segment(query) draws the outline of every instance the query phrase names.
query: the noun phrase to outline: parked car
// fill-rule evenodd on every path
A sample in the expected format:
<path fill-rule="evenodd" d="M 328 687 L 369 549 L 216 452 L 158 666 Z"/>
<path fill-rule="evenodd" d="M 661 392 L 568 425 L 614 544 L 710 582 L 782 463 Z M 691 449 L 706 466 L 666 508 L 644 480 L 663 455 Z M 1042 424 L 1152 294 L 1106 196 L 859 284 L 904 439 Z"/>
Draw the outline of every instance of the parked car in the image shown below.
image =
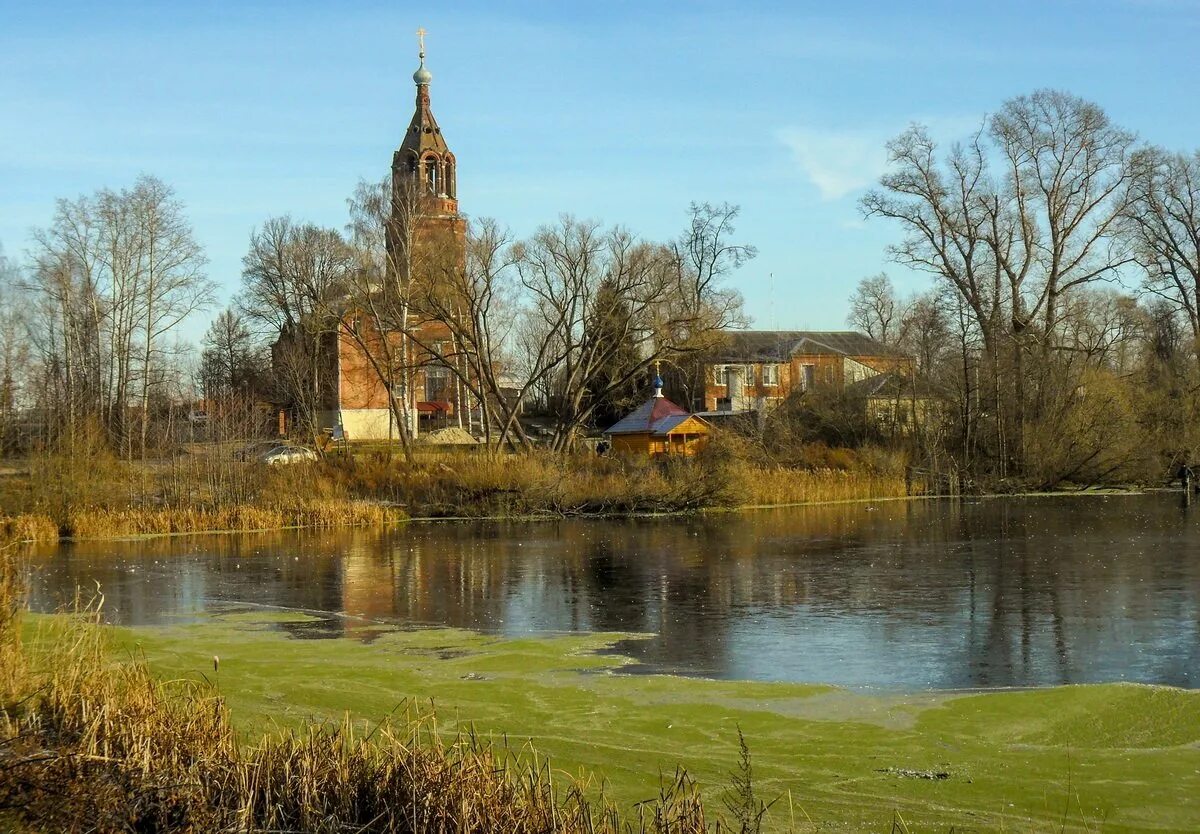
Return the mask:
<path fill-rule="evenodd" d="M 288 445 L 279 445 L 258 456 L 259 461 L 267 465 L 280 465 L 304 462 L 315 462 L 318 458 L 317 452 L 307 447 Z"/>
<path fill-rule="evenodd" d="M 276 439 L 251 442 L 233 452 L 234 459 L 246 462 L 260 461 L 264 455 L 280 447 L 291 445 Z"/>

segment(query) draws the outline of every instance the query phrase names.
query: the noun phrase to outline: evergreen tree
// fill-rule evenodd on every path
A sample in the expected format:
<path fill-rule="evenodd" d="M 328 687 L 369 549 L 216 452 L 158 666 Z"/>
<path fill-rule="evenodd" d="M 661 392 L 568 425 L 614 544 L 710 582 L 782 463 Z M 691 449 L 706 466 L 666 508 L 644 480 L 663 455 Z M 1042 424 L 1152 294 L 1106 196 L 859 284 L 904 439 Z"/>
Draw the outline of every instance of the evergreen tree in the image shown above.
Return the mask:
<path fill-rule="evenodd" d="M 597 368 L 588 381 L 588 390 L 598 397 L 594 413 L 595 427 L 603 429 L 613 424 L 636 406 L 645 395 L 647 385 L 645 373 L 638 374 L 622 384 L 616 385 L 640 360 L 639 346 L 629 339 L 628 334 L 638 330 L 630 326 L 630 306 L 609 280 L 599 283 L 593 303 L 588 337 L 602 342 L 618 341 L 617 348 L 608 355 L 606 361 Z"/>

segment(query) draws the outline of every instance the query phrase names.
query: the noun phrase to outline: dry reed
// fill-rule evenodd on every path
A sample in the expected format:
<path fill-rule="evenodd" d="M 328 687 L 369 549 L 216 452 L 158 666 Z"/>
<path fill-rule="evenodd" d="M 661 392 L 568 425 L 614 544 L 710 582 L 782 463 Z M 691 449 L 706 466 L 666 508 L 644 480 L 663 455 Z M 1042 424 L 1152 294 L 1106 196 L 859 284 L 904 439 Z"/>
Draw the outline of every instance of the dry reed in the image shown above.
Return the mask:
<path fill-rule="evenodd" d="M 903 477 L 864 471 L 852 471 L 832 469 L 809 470 L 779 467 L 765 467 L 746 465 L 738 469 L 738 487 L 743 503 L 752 506 L 831 502 L 899 497 L 909 494 L 908 485 Z"/>
<path fill-rule="evenodd" d="M 540 451 L 520 453 L 425 453 L 410 461 L 386 452 L 340 454 L 318 463 L 271 467 L 231 458 L 227 450 L 212 449 L 156 462 L 130 464 L 105 459 L 102 465 L 82 467 L 79 457 L 57 452 L 30 460 L 28 475 L 5 478 L 0 496 L 10 514 L 0 517 L 0 540 L 55 541 L 60 533 L 77 538 L 103 538 L 163 534 L 385 524 L 405 516 L 455 516 L 608 515 L 681 512 L 744 505 L 775 505 L 904 496 L 907 492 L 900 458 L 877 449 L 843 450 L 810 443 L 787 448 L 782 458 L 766 452 L 763 446 L 722 433 L 697 458 L 663 460 Z"/>
<path fill-rule="evenodd" d="M 569 515 L 677 512 L 731 504 L 722 464 L 705 459 L 659 461 L 535 452 L 488 456 L 477 454 L 444 455 L 434 460 L 419 458 L 410 463 L 380 456 L 332 460 L 331 469 L 352 493 L 368 495 L 407 506 L 413 515 L 434 516 L 463 515 Z"/>
<path fill-rule="evenodd" d="M 59 528 L 49 516 L 39 514 L 24 513 L 13 516 L 0 516 L 0 543 L 12 542 L 51 543 L 57 542 L 59 538 Z"/>
<path fill-rule="evenodd" d="M 266 530 L 290 527 L 324 527 L 378 525 L 403 519 L 404 515 L 398 510 L 373 502 L 358 500 L 314 499 L 280 506 L 238 505 L 209 508 L 199 507 L 172 507 L 160 508 L 128 507 L 116 509 L 88 508 L 75 511 L 68 516 L 64 526 L 67 533 L 74 538 L 107 538 L 155 534 Z"/>

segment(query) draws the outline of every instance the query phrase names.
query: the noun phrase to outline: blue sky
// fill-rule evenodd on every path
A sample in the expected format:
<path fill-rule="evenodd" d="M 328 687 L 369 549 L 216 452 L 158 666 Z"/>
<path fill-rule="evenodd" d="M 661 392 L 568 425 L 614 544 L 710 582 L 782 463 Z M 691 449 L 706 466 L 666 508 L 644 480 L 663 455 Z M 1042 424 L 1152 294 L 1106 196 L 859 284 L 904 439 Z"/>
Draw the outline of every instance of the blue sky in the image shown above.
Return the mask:
<path fill-rule="evenodd" d="M 923 288 L 928 280 L 888 266 L 885 248 L 898 231 L 881 220 L 862 221 L 855 203 L 884 167 L 883 142 L 915 120 L 946 140 L 960 138 L 1008 97 L 1051 86 L 1093 99 L 1144 139 L 1178 149 L 1200 148 L 1200 109 L 1196 105 L 1200 0 L 1108 0 L 1026 3 L 649 3 L 645 2 L 449 3 L 17 3 L 0 0 L 0 246 L 18 260 L 29 245 L 29 229 L 49 222 L 55 199 L 128 184 L 142 171 L 161 177 L 181 196 L 225 299 L 236 289 L 248 235 L 265 218 L 279 213 L 340 228 L 355 181 L 383 176 L 412 112 L 416 27 L 426 28 L 434 110 L 458 161 L 460 206 L 469 215 L 496 217 L 522 236 L 563 212 L 626 225 L 650 238 L 676 235 L 691 200 L 730 201 L 743 207 L 738 237 L 757 246 L 761 255 L 734 277 L 757 327 L 843 327 L 847 296 L 859 278 L 887 268 L 905 291 Z"/>

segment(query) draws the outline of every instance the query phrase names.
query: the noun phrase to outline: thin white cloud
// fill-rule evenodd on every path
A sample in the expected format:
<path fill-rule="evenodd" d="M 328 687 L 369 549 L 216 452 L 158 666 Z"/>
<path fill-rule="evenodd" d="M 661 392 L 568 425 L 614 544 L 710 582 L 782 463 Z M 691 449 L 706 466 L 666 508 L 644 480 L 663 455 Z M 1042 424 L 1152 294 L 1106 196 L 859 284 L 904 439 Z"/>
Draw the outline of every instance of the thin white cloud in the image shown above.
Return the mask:
<path fill-rule="evenodd" d="M 778 131 L 777 137 L 789 150 L 800 172 L 818 191 L 822 201 L 835 201 L 875 184 L 888 167 L 886 143 L 905 129 L 906 125 L 900 124 L 894 126 L 851 129 L 835 129 L 820 127 L 788 127 Z M 940 117 L 914 120 L 928 127 L 934 138 L 947 143 L 966 138 L 983 123 L 981 115 Z"/>
<path fill-rule="evenodd" d="M 847 131 L 794 127 L 779 131 L 779 138 L 790 150 L 801 172 L 818 190 L 823 201 L 836 200 L 870 185 L 883 173 L 887 165 L 886 136 L 876 131 L 860 130 Z"/>

